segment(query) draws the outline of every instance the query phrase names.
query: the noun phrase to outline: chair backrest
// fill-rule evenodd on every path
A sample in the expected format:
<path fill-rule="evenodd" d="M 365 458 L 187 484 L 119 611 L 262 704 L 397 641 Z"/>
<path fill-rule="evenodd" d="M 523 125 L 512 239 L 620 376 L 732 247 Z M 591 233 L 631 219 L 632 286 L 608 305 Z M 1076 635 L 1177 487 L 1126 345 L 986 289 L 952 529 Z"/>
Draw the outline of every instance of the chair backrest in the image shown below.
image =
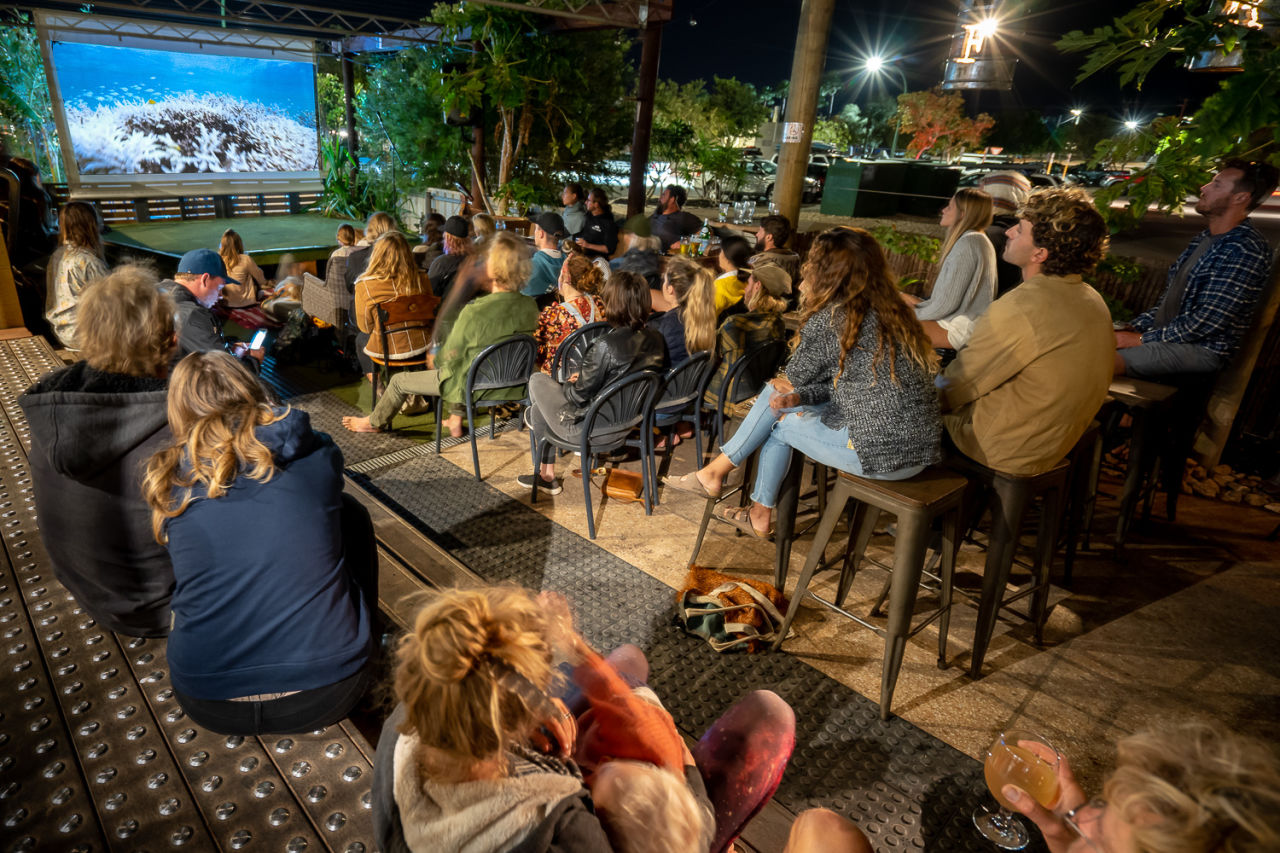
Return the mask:
<path fill-rule="evenodd" d="M 661 374 L 650 371 L 640 371 L 625 375 L 602 390 L 588 410 L 583 423 L 584 436 L 589 438 L 605 435 L 621 434 L 641 424 L 645 417 L 648 405 L 662 380 Z"/>
<path fill-rule="evenodd" d="M 530 335 L 515 335 L 488 346 L 475 357 L 468 371 L 465 385 L 468 397 L 474 392 L 526 384 L 535 369 L 537 346 L 536 340 Z"/>
<path fill-rule="evenodd" d="M 551 376 L 561 383 L 565 382 L 570 374 L 578 370 L 587 351 L 593 342 L 612 328 L 608 322 L 600 321 L 582 326 L 565 338 L 557 348 L 551 368 Z"/>
<path fill-rule="evenodd" d="M 399 296 L 376 305 L 377 326 L 376 331 L 380 339 L 383 358 L 391 358 L 390 337 L 402 334 L 412 349 L 424 349 L 429 343 L 432 328 L 440 299 L 429 291 L 424 293 Z"/>
<path fill-rule="evenodd" d="M 773 377 L 787 356 L 787 345 L 785 341 L 771 341 L 743 355 L 731 366 L 721 389 L 720 405 L 722 409 L 727 405 L 739 403 L 757 394 L 768 380 Z"/>
<path fill-rule="evenodd" d="M 700 400 L 712 374 L 711 351 L 702 351 L 693 354 L 682 364 L 670 370 L 666 375 L 655 398 L 654 408 L 660 410 L 680 410 L 696 400 Z"/>
<path fill-rule="evenodd" d="M 4 193 L 5 209 L 4 214 L 6 247 L 11 258 L 14 254 L 21 225 L 20 217 L 21 209 L 21 182 L 16 174 L 5 168 L 0 168 L 0 180 L 6 184 Z"/>
<path fill-rule="evenodd" d="M 346 256 L 338 256 L 329 258 L 326 267 L 326 275 L 323 282 L 313 281 L 303 288 L 302 305 L 304 311 L 308 314 L 341 329 L 353 307 L 353 297 L 346 289 L 344 281 L 346 266 Z"/>

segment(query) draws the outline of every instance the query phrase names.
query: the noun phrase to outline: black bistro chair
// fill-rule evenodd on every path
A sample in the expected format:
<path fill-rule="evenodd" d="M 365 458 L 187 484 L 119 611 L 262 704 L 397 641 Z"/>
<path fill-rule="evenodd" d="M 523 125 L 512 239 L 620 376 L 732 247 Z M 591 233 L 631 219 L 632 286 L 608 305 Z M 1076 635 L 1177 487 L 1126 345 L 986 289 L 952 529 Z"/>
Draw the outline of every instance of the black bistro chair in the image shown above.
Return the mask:
<path fill-rule="evenodd" d="M 632 430 L 645 424 L 650 403 L 662 379 L 659 373 L 640 371 L 625 376 L 613 382 L 602 391 L 588 409 L 584 418 L 580 438 L 564 440 L 547 430 L 542 446 L 538 446 L 536 438 L 531 435 L 531 446 L 536 471 L 546 446 L 580 453 L 589 538 L 595 539 L 595 528 L 591 497 L 591 473 L 595 456 L 611 452 L 624 446 Z M 642 478 L 645 509 L 648 515 L 652 508 L 652 494 L 647 473 Z M 650 465 L 646 447 L 641 447 L 642 472 Z M 537 502 L 539 477 L 534 476 L 531 502 Z"/>
<path fill-rule="evenodd" d="M 748 352 L 732 363 L 721 387 L 717 401 L 711 412 L 713 419 L 713 427 L 709 434 L 706 452 L 711 453 L 715 445 L 723 444 L 726 439 L 725 430 L 726 421 L 732 418 L 732 408 L 758 394 L 768 380 L 772 378 L 787 356 L 787 346 L 786 341 L 779 340 L 766 343 Z"/>
<path fill-rule="evenodd" d="M 465 400 L 469 437 L 472 453 L 475 478 L 481 480 L 475 425 L 477 409 L 490 409 L 513 401 L 527 406 L 527 383 L 536 363 L 537 343 L 530 335 L 516 335 L 490 345 L 477 355 L 468 370 L 465 383 Z M 516 386 L 526 389 L 518 396 L 479 400 L 475 399 L 476 393 Z M 437 397 L 435 411 L 436 451 L 440 452 L 443 412 L 442 397 Z M 496 436 L 496 421 L 491 417 L 490 440 Z"/>
<path fill-rule="evenodd" d="M 655 431 L 662 431 L 666 439 L 665 455 L 670 456 L 673 450 L 673 436 L 675 425 L 682 420 L 690 419 L 694 422 L 695 434 L 694 447 L 698 450 L 697 465 L 701 467 L 702 426 L 699 414 L 702 399 L 712 375 L 712 359 L 710 350 L 692 354 L 684 363 L 667 372 L 654 397 L 647 425 L 642 436 L 647 445 L 646 454 L 650 461 L 647 471 L 654 504 L 658 503 L 657 488 L 658 466 L 654 440 Z"/>
<path fill-rule="evenodd" d="M 596 339 L 610 331 L 612 327 L 608 322 L 600 321 L 581 326 L 565 338 L 558 347 L 552 362 L 550 374 L 557 382 L 563 384 L 571 374 L 579 369 L 587 351 Z"/>

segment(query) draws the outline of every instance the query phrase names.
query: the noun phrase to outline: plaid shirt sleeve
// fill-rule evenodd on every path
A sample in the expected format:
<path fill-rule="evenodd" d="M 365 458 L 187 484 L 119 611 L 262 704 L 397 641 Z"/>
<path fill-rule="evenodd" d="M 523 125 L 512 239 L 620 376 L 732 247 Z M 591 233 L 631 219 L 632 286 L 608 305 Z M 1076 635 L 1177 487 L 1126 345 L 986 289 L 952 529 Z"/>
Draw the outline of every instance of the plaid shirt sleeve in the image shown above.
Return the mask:
<path fill-rule="evenodd" d="M 1224 355 L 1230 355 L 1247 330 L 1254 307 L 1266 281 L 1271 262 L 1270 249 L 1260 234 L 1249 225 L 1240 234 L 1227 237 L 1203 256 L 1191 273 L 1182 303 L 1182 310 L 1172 321 L 1158 329 L 1149 329 L 1142 334 L 1143 343 L 1163 342 L 1196 344 Z"/>

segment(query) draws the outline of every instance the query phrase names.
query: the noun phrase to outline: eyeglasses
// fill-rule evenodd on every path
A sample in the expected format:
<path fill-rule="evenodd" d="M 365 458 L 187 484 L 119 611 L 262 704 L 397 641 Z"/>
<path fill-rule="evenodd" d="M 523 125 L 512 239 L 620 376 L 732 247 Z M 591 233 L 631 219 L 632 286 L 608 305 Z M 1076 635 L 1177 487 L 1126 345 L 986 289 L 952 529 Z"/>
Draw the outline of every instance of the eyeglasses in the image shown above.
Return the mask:
<path fill-rule="evenodd" d="M 1098 839 L 1100 833 L 1102 816 L 1108 806 L 1105 799 L 1097 797 L 1065 813 L 1062 818 L 1069 828 L 1086 841 L 1090 848 L 1098 853 L 1108 853 L 1102 841 Z M 1085 826 L 1090 827 L 1087 833 Z M 1081 815 L 1085 811 L 1088 815 Z"/>

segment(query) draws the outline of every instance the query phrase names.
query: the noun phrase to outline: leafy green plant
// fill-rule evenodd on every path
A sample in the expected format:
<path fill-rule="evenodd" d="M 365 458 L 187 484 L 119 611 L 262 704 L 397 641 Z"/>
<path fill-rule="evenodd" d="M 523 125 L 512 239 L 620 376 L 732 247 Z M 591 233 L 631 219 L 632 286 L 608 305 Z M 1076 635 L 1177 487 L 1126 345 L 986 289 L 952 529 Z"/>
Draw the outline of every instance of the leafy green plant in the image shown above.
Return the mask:
<path fill-rule="evenodd" d="M 27 157 L 37 164 L 46 180 L 59 181 L 66 180 L 51 103 L 37 36 L 28 15 L 16 12 L 14 23 L 0 27 L 0 134 L 10 154 Z"/>
<path fill-rule="evenodd" d="M 868 229 L 884 249 L 894 253 L 915 258 L 930 264 L 936 262 L 941 243 L 939 239 L 925 234 L 899 231 L 895 226 L 887 223 L 879 223 Z"/>

